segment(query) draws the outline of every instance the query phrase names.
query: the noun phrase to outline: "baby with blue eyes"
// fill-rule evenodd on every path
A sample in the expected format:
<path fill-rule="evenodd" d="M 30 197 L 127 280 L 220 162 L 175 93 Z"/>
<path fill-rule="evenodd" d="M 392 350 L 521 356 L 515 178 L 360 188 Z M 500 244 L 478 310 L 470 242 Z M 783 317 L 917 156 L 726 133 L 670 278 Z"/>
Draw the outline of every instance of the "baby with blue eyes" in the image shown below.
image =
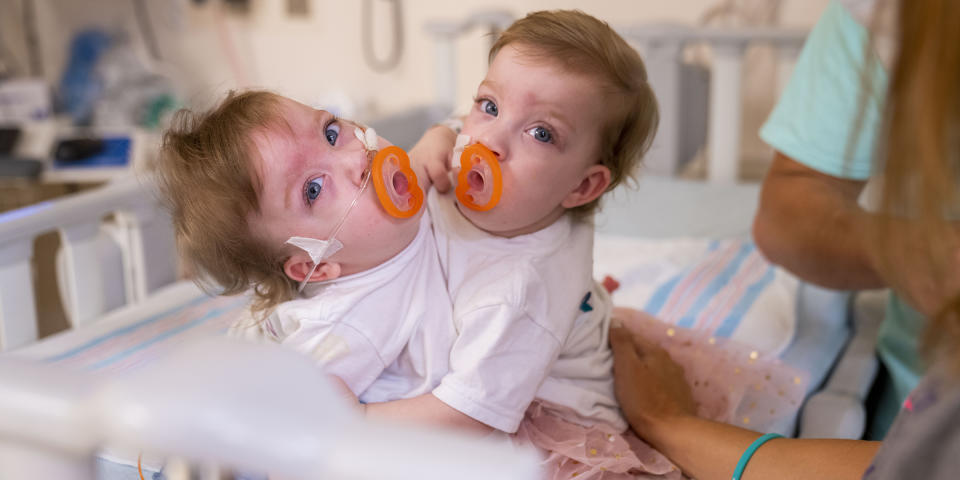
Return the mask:
<path fill-rule="evenodd" d="M 496 436 L 538 446 L 544 454 L 545 475 L 584 478 L 653 470 L 630 452 L 642 447 L 624 435 L 627 426 L 615 401 L 607 333 L 611 310 L 609 294 L 592 280 L 593 213 L 601 196 L 629 176 L 652 139 L 656 124 L 656 106 L 641 58 L 608 25 L 578 11 L 532 13 L 506 30 L 491 50 L 491 65 L 459 133 L 440 125 L 428 131 L 412 152 L 412 169 L 402 152 L 360 125 L 264 91 L 234 94 L 209 113 L 182 113 L 165 137 L 158 177 L 172 208 L 180 251 L 224 294 L 253 291 L 253 317 L 232 328 L 234 335 L 279 343 L 311 357 L 341 384 L 368 417 L 388 417 Z M 583 447 L 598 437 L 603 445 Z"/>
<path fill-rule="evenodd" d="M 429 214 L 423 207 L 422 187 L 406 160 L 405 153 L 361 126 L 269 92 L 252 91 L 231 95 L 208 113 L 180 112 L 164 138 L 157 178 L 171 208 L 179 250 L 200 274 L 201 283 L 222 294 L 253 293 L 252 316 L 239 321 L 230 331 L 235 336 L 278 343 L 315 359 L 370 416 L 404 417 L 438 425 L 472 424 L 474 420 L 440 403 L 430 393 L 449 369 L 449 350 L 456 336 L 451 307 L 434 242 Z"/>
<path fill-rule="evenodd" d="M 627 430 L 614 395 L 611 351 L 606 337 L 613 310 L 608 292 L 593 280 L 593 214 L 601 197 L 631 175 L 653 138 L 657 122 L 657 106 L 640 56 L 605 23 L 578 11 L 534 12 L 507 28 L 491 48 L 489 70 L 478 87 L 473 105 L 459 127 L 448 122 L 431 129 L 412 152 L 418 168 L 434 184 L 427 201 L 440 260 L 451 299 L 457 338 L 450 352 L 450 369 L 432 393 L 444 403 L 497 430 L 534 444 L 542 451 L 547 478 L 630 478 L 641 472 L 679 476 L 679 472 Z"/>

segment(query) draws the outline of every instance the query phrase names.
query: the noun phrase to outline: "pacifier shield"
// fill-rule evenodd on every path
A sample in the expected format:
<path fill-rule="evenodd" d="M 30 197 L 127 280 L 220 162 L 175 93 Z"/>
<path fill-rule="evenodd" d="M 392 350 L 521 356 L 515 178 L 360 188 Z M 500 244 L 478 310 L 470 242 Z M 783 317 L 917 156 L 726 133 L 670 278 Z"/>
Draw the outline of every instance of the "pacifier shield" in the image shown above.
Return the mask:
<path fill-rule="evenodd" d="M 408 156 L 404 150 L 396 146 L 389 146 L 379 151 L 372 162 L 371 173 L 376 194 L 380 203 L 389 214 L 397 218 L 408 218 L 416 214 L 423 204 L 423 193 L 419 186 L 416 174 L 410 166 Z"/>
<path fill-rule="evenodd" d="M 456 196 L 460 203 L 471 209 L 479 211 L 487 211 L 496 206 L 500 199 L 502 192 L 502 176 L 500 166 L 495 154 L 481 143 L 465 147 L 460 157 L 460 171 L 457 178 Z"/>

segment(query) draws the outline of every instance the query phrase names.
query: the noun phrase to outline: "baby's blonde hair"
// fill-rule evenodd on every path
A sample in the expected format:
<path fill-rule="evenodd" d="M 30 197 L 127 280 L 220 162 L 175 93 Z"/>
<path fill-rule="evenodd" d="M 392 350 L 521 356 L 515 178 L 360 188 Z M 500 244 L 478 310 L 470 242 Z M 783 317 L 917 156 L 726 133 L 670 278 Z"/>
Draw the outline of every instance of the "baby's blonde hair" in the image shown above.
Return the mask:
<path fill-rule="evenodd" d="M 558 65 L 565 71 L 589 76 L 598 80 L 604 93 L 609 104 L 607 120 L 600 127 L 600 163 L 611 170 L 611 182 L 606 191 L 612 190 L 626 178 L 632 177 L 644 154 L 649 148 L 658 124 L 658 108 L 654 94 L 648 82 L 645 66 L 638 53 L 619 36 L 608 24 L 578 10 L 536 11 L 515 22 L 503 32 L 491 48 L 488 59 L 491 63 L 502 48 L 511 44 L 522 46 L 524 54 Z M 571 213 L 580 218 L 588 217 L 598 208 L 599 198 L 589 203 L 572 209 Z"/>
<path fill-rule="evenodd" d="M 242 93 L 230 92 L 224 100 L 208 111 L 199 113 L 184 109 L 177 112 L 172 125 L 164 134 L 156 173 L 161 192 L 171 212 L 179 251 L 198 273 L 197 282 L 209 292 L 211 281 L 221 288 L 220 294 L 238 294 L 253 287 L 254 296 L 253 311 L 260 313 L 283 301 L 294 298 L 297 286 L 283 272 L 284 253 L 281 248 L 265 244 L 254 235 L 248 222 L 251 213 L 259 210 L 258 194 L 260 186 L 253 164 L 257 151 L 250 136 L 281 123 L 278 112 L 280 96 L 264 91 L 247 91 Z"/>

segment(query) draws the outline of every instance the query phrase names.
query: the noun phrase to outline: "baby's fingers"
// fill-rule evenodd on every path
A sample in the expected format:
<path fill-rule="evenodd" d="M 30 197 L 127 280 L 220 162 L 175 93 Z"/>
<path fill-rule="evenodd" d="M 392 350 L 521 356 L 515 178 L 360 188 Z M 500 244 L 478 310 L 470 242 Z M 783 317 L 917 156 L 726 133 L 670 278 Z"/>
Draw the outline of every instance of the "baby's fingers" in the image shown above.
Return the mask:
<path fill-rule="evenodd" d="M 448 168 L 445 161 L 430 161 L 425 164 L 425 168 L 430 181 L 439 193 L 446 193 L 452 186 Z"/>

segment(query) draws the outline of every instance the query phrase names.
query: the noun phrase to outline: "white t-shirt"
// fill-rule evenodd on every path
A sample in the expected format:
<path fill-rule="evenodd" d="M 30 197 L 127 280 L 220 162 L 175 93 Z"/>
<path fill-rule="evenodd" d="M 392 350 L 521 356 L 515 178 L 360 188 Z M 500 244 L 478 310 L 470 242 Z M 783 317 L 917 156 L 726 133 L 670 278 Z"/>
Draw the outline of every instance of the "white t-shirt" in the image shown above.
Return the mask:
<path fill-rule="evenodd" d="M 340 378 L 363 403 L 374 403 L 413 397 L 432 391 L 448 371 L 449 350 L 454 338 L 451 308 L 431 231 L 429 214 L 424 212 L 417 236 L 401 253 L 373 269 L 329 281 L 308 284 L 302 298 L 282 303 L 260 324 L 233 327 L 233 333 L 246 337 L 263 337 L 315 358 L 326 372 Z"/>
<path fill-rule="evenodd" d="M 592 280 L 593 226 L 564 217 L 540 231 L 512 238 L 496 237 L 476 228 L 458 212 L 453 195 L 438 195 L 434 189 L 428 194 L 428 207 L 434 219 L 434 233 L 452 302 L 457 337 L 450 352 L 450 371 L 432 393 L 442 401 L 472 418 L 507 433 L 515 432 L 530 402 L 538 399 L 566 420 L 588 426 L 601 422 L 623 431 L 627 426 L 615 402 L 612 377 L 612 355 L 607 343 L 610 303 L 608 294 Z"/>

